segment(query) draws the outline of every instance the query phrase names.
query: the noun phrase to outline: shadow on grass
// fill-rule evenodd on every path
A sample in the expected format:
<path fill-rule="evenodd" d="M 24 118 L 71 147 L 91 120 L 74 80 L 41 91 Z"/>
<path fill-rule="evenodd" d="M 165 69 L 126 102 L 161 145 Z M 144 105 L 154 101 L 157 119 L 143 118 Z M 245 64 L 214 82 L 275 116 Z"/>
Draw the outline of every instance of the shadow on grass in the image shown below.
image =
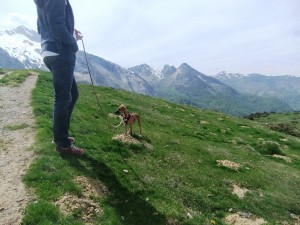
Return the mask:
<path fill-rule="evenodd" d="M 118 215 L 119 221 L 120 224 L 129 225 L 163 225 L 167 224 L 165 216 L 161 214 L 150 204 L 142 197 L 146 195 L 142 191 L 133 193 L 122 185 L 114 173 L 105 163 L 100 160 L 96 159 L 92 156 L 86 153 L 79 158 L 67 155 L 62 155 L 62 158 L 69 161 L 70 165 L 78 171 L 83 174 L 90 177 L 96 177 L 109 189 L 110 193 L 108 197 L 108 201 L 111 207 L 115 209 Z M 120 220 L 122 216 L 125 220 Z M 89 164 L 87 166 L 82 164 Z"/>

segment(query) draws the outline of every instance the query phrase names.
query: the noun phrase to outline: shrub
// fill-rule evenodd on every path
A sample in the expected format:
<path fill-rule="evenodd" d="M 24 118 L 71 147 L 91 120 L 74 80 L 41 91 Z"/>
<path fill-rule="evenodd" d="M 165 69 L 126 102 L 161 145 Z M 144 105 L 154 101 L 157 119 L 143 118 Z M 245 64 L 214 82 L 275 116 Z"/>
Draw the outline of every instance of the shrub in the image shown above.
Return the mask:
<path fill-rule="evenodd" d="M 300 132 L 296 127 L 295 125 L 291 124 L 284 123 L 280 123 L 278 124 L 270 124 L 269 127 L 273 130 L 281 132 L 287 134 L 297 137 L 300 137 Z"/>
<path fill-rule="evenodd" d="M 267 117 L 271 114 L 270 113 L 264 112 L 260 113 L 262 112 L 255 112 L 257 113 L 253 113 L 247 116 L 244 116 L 244 118 L 251 120 L 255 120 L 253 119 L 263 117 Z"/>
<path fill-rule="evenodd" d="M 280 148 L 280 146 L 277 142 L 271 141 L 267 141 L 261 140 L 258 145 L 259 148 L 259 152 L 262 154 L 272 155 L 276 154 L 280 155 L 284 155 L 284 154 Z"/>

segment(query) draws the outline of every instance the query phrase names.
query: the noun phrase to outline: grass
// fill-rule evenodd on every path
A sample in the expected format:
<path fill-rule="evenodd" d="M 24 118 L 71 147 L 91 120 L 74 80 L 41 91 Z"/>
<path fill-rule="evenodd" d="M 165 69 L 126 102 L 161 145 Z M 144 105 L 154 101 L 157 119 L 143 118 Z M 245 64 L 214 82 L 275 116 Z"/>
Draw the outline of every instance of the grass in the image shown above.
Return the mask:
<path fill-rule="evenodd" d="M 56 154 L 51 143 L 52 137 L 51 124 L 53 95 L 51 76 L 45 72 L 41 72 L 33 96 L 33 103 L 38 129 L 36 148 L 38 156 L 24 177 L 27 186 L 34 189 L 37 200 L 27 206 L 22 225 L 37 224 L 84 224 L 75 216 L 62 214 L 54 204 L 55 200 L 67 193 L 80 196 L 82 191 L 74 181 L 75 176 L 85 176 L 101 181 L 111 193 L 101 198 L 98 203 L 103 209 L 103 214 L 94 220 L 94 224 L 116 225 L 141 225 L 184 224 L 188 225 L 211 224 L 224 224 L 223 219 L 230 210 L 248 212 L 265 219 L 270 225 L 285 221 L 292 223 L 291 213 L 300 215 L 300 181 L 299 177 L 300 161 L 300 139 L 270 129 L 260 122 L 233 117 L 223 114 L 175 104 L 166 101 L 111 88 L 98 87 L 97 90 L 105 112 L 114 112 L 120 104 L 124 104 L 132 111 L 139 113 L 142 119 L 143 143 L 151 144 L 153 149 L 146 148 L 144 144 L 126 144 L 111 139 L 114 135 L 123 133 L 123 127 L 116 129 L 109 128 L 98 107 L 90 85 L 79 85 L 80 97 L 72 118 L 71 133 L 76 139 L 76 144 L 86 150 L 82 157 Z M 283 154 L 290 157 L 294 163 L 288 163 L 283 160 L 273 158 L 260 150 L 262 141 L 269 142 L 276 142 Z M 241 169 L 237 172 L 217 166 L 216 160 L 231 160 L 242 165 Z M 243 200 L 231 193 L 232 182 L 251 190 Z M 119 124 L 118 120 L 109 117 L 110 123 Z M 187 218 L 187 213 L 192 215 L 193 219 Z M 133 133 L 137 132 L 136 125 Z"/>
<path fill-rule="evenodd" d="M 5 74 L 5 70 L 1 68 L 0 69 L 0 75 Z"/>
<path fill-rule="evenodd" d="M 4 129 L 7 129 L 11 131 L 14 131 L 27 128 L 28 126 L 29 128 L 29 124 L 25 123 L 21 123 L 23 124 L 16 124 L 8 125 L 4 126 Z"/>
<path fill-rule="evenodd" d="M 27 70 L 15 70 L 10 73 L 6 75 L 1 79 L 0 80 L 0 86 L 8 86 L 15 87 L 19 85 L 25 81 L 27 77 L 31 74 L 31 71 Z"/>
<path fill-rule="evenodd" d="M 256 118 L 256 121 L 263 123 L 272 129 L 286 134 L 300 138 L 300 113 L 298 112 L 292 112 L 290 113 L 280 114 L 274 113 L 270 114 L 267 116 Z"/>

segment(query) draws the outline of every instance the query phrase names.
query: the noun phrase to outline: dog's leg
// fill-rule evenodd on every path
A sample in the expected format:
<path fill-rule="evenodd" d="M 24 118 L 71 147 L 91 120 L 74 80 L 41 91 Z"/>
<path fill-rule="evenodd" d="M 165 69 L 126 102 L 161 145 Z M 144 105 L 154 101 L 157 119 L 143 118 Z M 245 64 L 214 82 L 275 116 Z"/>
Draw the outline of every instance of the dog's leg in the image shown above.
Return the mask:
<path fill-rule="evenodd" d="M 138 123 L 140 135 L 142 135 L 142 131 L 141 126 L 140 116 L 137 116 Z"/>
<path fill-rule="evenodd" d="M 132 137 L 132 125 L 129 125 L 130 129 L 130 134 Z"/>
<path fill-rule="evenodd" d="M 128 124 L 124 123 L 125 135 L 127 135 L 127 125 Z"/>

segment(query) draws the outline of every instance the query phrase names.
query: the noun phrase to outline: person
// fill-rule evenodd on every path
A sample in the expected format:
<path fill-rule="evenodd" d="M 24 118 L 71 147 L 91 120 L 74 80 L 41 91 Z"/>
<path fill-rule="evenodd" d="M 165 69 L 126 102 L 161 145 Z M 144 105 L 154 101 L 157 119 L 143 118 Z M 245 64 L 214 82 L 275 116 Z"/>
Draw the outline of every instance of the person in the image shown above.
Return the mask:
<path fill-rule="evenodd" d="M 78 49 L 77 41 L 82 38 L 82 34 L 74 28 L 74 18 L 72 8 L 68 0 L 34 0 L 37 11 L 37 28 L 41 38 L 41 50 L 44 63 L 51 72 L 53 77 L 54 100 L 53 119 L 53 126 L 54 142 L 56 145 L 56 150 L 61 153 L 68 153 L 78 155 L 83 154 L 84 150 L 75 146 L 73 143 L 75 142 L 74 138 L 70 137 L 69 136 L 70 119 L 79 94 L 74 74 L 76 58 L 76 53 Z"/>

